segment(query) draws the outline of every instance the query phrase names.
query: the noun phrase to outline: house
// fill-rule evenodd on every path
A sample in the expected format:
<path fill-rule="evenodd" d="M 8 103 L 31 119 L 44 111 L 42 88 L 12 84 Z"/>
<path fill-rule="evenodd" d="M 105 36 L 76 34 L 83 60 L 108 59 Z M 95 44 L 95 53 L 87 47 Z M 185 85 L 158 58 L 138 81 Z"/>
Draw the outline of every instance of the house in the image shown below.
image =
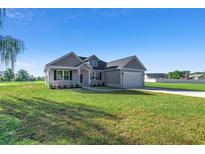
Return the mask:
<path fill-rule="evenodd" d="M 205 73 L 193 73 L 189 75 L 189 79 L 196 80 L 205 80 Z"/>
<path fill-rule="evenodd" d="M 150 82 L 163 79 L 167 79 L 167 74 L 165 73 L 146 73 L 144 77 L 145 78 L 145 82 Z"/>
<path fill-rule="evenodd" d="M 144 72 L 146 69 L 144 66 L 136 56 L 132 56 L 116 60 L 110 62 L 106 62 L 100 59 L 94 55 L 87 57 L 78 56 L 73 52 L 71 52 L 45 65 L 45 70 L 44 68 L 45 76 L 45 83 L 51 87 L 59 86 L 60 87 L 84 86 L 104 85 L 113 87 L 124 88 L 135 88 L 144 86 Z"/>

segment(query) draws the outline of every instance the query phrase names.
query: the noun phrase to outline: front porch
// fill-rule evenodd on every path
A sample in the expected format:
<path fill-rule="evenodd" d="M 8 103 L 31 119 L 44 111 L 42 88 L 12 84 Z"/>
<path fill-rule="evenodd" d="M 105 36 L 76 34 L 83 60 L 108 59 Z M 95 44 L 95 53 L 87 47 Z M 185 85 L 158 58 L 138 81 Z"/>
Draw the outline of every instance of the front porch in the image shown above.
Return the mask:
<path fill-rule="evenodd" d="M 81 65 L 78 67 L 56 67 L 52 66 L 47 72 L 48 72 L 46 75 L 46 82 L 50 81 L 48 82 L 50 88 L 66 88 L 77 87 L 86 86 L 90 86 L 91 82 L 90 80 L 91 68 L 84 64 L 85 65 Z"/>

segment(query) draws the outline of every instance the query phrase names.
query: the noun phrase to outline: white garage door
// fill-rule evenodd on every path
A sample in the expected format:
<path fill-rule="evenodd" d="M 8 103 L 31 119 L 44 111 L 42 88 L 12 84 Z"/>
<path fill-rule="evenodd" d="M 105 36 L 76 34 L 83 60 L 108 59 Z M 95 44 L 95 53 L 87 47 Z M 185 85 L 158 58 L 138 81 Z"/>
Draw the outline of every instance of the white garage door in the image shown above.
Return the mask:
<path fill-rule="evenodd" d="M 144 79 L 143 78 L 143 73 L 141 72 L 124 72 L 123 75 L 123 87 L 126 88 L 138 88 L 143 86 Z"/>

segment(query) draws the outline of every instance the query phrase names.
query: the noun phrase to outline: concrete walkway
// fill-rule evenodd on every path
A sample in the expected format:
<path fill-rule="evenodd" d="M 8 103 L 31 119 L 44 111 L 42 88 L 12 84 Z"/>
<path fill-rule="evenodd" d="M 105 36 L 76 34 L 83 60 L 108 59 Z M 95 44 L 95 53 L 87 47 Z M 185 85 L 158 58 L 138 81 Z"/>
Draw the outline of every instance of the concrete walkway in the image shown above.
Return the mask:
<path fill-rule="evenodd" d="M 139 90 L 153 92 L 159 92 L 163 93 L 174 94 L 188 96 L 196 97 L 205 98 L 205 92 L 199 91 L 184 90 L 174 89 L 157 88 L 149 88 L 146 87 L 141 89 L 136 89 L 134 90 Z"/>

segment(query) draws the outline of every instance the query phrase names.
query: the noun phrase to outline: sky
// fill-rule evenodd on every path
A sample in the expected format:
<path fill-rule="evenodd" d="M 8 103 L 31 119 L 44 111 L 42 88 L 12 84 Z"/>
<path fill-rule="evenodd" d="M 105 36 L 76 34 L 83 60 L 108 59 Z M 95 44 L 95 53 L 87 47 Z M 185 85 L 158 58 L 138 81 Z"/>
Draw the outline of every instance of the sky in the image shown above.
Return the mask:
<path fill-rule="evenodd" d="M 26 50 L 21 54 L 17 58 L 15 70 L 24 69 L 35 76 L 40 76 L 44 75 L 43 71 L 46 64 L 72 51 L 81 56 L 88 56 L 94 54 L 101 59 L 105 61 L 109 61 L 129 56 L 136 55 L 146 67 L 148 72 L 157 73 L 178 70 L 205 71 L 205 9 L 7 9 L 7 15 L 3 20 L 3 27 L 0 29 L 0 33 L 4 35 L 10 35 L 16 38 L 23 40 L 26 46 Z M 5 69 L 2 65 L 0 69 Z"/>

